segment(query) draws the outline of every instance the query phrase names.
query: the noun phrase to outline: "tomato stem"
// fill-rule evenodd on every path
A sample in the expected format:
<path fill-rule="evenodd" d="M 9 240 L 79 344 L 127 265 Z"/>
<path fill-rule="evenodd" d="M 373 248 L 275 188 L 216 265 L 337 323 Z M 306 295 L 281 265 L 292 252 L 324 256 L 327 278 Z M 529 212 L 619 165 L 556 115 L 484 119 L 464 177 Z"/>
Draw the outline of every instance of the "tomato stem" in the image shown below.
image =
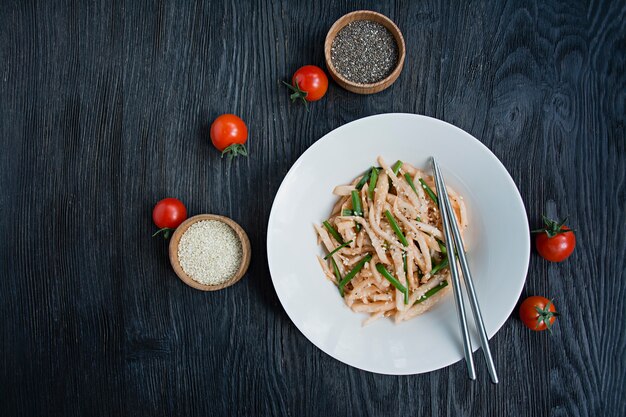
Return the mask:
<path fill-rule="evenodd" d="M 550 306 L 553 301 L 548 301 L 548 302 L 543 309 L 535 305 L 535 309 L 539 315 L 537 318 L 537 323 L 535 328 L 538 328 L 543 322 L 550 333 L 551 333 L 551 328 L 552 326 L 551 319 L 557 317 L 561 315 L 557 312 L 550 311 Z"/>
<path fill-rule="evenodd" d="M 172 232 L 176 229 L 169 228 L 165 227 L 167 228 L 162 228 L 160 229 L 152 235 L 153 238 L 157 236 L 158 234 L 162 233 L 162 235 L 164 239 L 168 239 L 171 236 Z"/>
<path fill-rule="evenodd" d="M 573 233 L 576 231 L 567 227 L 563 228 L 568 218 L 567 216 L 560 222 L 552 220 L 544 215 L 542 217 L 544 223 L 544 227 L 540 229 L 532 230 L 531 233 L 547 233 L 548 238 L 552 238 L 559 234 L 571 232 Z"/>
<path fill-rule="evenodd" d="M 231 144 L 231 145 L 225 148 L 222 152 L 221 156 L 223 159 L 224 155 L 226 155 L 229 162 L 231 162 L 235 157 L 239 156 L 243 156 L 247 157 L 248 155 L 247 149 L 246 149 L 245 145 L 241 144 Z"/>
<path fill-rule="evenodd" d="M 303 100 L 304 105 L 308 112 L 309 111 L 308 107 L 308 103 L 306 99 L 307 95 L 308 97 L 308 92 L 305 91 L 300 88 L 298 82 L 296 81 L 293 85 L 288 83 L 284 81 L 282 81 L 283 84 L 293 91 L 293 92 L 290 96 L 290 97 L 293 103 L 299 99 Z"/>

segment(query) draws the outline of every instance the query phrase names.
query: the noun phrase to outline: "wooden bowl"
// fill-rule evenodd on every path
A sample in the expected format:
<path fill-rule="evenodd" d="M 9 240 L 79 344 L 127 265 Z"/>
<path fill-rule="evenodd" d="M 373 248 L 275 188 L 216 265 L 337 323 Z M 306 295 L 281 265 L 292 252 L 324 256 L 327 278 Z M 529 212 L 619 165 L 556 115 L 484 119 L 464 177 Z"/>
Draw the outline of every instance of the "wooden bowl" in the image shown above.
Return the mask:
<path fill-rule="evenodd" d="M 402 34 L 393 21 L 381 14 L 373 11 L 363 10 L 359 10 L 347 14 L 343 16 L 334 23 L 327 34 L 324 47 L 325 58 L 328 71 L 337 84 L 349 91 L 360 94 L 371 94 L 379 92 L 389 87 L 397 79 L 403 68 L 406 52 L 405 42 Z M 389 76 L 375 83 L 369 84 L 359 84 L 351 81 L 342 76 L 336 69 L 333 64 L 331 58 L 331 50 L 332 44 L 338 32 L 348 24 L 358 20 L 370 20 L 381 24 L 387 28 L 393 35 L 398 46 L 398 62 L 396 67 Z"/>
<path fill-rule="evenodd" d="M 192 217 L 183 222 L 175 231 L 172 236 L 169 245 L 169 254 L 170 262 L 177 276 L 186 284 L 194 288 L 205 291 L 216 291 L 230 286 L 239 281 L 244 275 L 248 269 L 251 257 L 251 248 L 249 238 L 241 226 L 229 218 L 223 216 L 208 214 L 200 214 Z M 232 278 L 222 283 L 215 285 L 206 285 L 193 280 L 181 267 L 178 256 L 178 248 L 181 237 L 190 226 L 195 223 L 204 220 L 215 220 L 223 222 L 229 226 L 234 230 L 240 241 L 242 246 L 242 256 L 241 263 L 238 270 Z"/>

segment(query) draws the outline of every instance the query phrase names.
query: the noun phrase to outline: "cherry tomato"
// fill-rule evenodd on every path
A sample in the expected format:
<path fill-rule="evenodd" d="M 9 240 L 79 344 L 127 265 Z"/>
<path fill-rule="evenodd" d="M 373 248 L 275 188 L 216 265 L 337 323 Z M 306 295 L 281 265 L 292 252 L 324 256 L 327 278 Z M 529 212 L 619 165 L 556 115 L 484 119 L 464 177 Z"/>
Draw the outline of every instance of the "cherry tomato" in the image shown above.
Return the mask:
<path fill-rule="evenodd" d="M 292 85 L 282 82 L 294 92 L 290 96 L 292 101 L 301 100 L 305 103 L 319 100 L 326 94 L 328 87 L 328 78 L 322 69 L 313 65 L 307 65 L 298 69 L 294 74 L 292 78 Z"/>
<path fill-rule="evenodd" d="M 248 136 L 248 130 L 244 120 L 233 114 L 223 114 L 216 118 L 213 122 L 210 129 L 210 135 L 212 143 L 218 150 L 222 152 L 222 156 L 227 155 L 229 160 L 240 155 L 244 156 L 248 156 L 247 150 L 245 146 Z"/>
<path fill-rule="evenodd" d="M 186 208 L 182 202 L 175 198 L 165 198 L 157 203 L 154 208 L 152 213 L 152 217 L 155 224 L 160 230 L 155 233 L 153 237 L 162 232 L 164 233 L 164 237 L 168 238 L 172 230 L 178 227 L 187 217 L 187 212 Z"/>
<path fill-rule="evenodd" d="M 561 222 L 557 222 L 543 216 L 543 219 L 545 224 L 544 228 L 533 231 L 533 233 L 537 233 L 535 240 L 536 247 L 538 252 L 544 259 L 554 262 L 561 262 L 570 256 L 576 247 L 576 238 L 573 230 L 564 225 L 566 219 Z"/>
<path fill-rule="evenodd" d="M 534 331 L 551 330 L 552 325 L 559 315 L 556 311 L 554 304 L 547 298 L 540 296 L 531 296 L 524 300 L 520 306 L 519 312 L 520 318 L 526 327 Z"/>

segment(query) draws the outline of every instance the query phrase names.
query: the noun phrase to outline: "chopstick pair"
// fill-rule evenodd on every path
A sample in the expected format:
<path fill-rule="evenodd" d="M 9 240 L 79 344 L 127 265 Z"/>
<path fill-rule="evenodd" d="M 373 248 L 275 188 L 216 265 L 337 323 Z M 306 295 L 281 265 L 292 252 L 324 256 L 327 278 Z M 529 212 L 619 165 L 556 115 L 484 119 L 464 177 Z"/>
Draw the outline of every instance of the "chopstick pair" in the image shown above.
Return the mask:
<path fill-rule="evenodd" d="M 437 193 L 444 231 L 446 249 L 449 257 L 453 257 L 449 262 L 449 266 L 452 279 L 452 284 L 463 341 L 464 353 L 470 380 L 476 380 L 476 373 L 472 353 L 472 345 L 467 325 L 464 300 L 462 295 L 460 278 L 457 263 L 454 258 L 454 254 L 458 256 L 475 322 L 478 329 L 483 353 L 493 384 L 499 383 L 492 357 L 482 316 L 476 295 L 472 278 L 467 261 L 464 248 L 455 214 L 451 206 L 444 180 L 437 162 L 433 156 L 432 163 Z"/>

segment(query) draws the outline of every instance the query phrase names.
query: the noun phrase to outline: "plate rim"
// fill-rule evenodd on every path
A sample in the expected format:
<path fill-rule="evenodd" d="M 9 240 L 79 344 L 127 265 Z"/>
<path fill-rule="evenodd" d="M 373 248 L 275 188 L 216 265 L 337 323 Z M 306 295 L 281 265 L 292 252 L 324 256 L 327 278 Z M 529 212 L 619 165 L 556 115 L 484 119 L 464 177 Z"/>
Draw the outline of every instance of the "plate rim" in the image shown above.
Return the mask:
<path fill-rule="evenodd" d="M 283 178 L 280 185 L 275 194 L 270 210 L 266 232 L 266 254 L 270 276 L 274 290 L 284 311 L 291 322 L 309 342 L 334 360 L 363 371 L 384 375 L 414 375 L 425 374 L 448 367 L 464 360 L 462 353 L 459 359 L 443 366 L 433 367 L 423 371 L 417 372 L 410 370 L 397 370 L 393 372 L 387 372 L 365 368 L 337 358 L 328 352 L 321 346 L 310 338 L 308 334 L 295 322 L 287 310 L 283 301 L 279 295 L 272 273 L 272 264 L 270 254 L 270 233 L 273 223 L 273 215 L 277 199 L 283 190 L 289 176 L 300 165 L 305 154 L 329 139 L 329 136 L 334 134 L 350 125 L 358 123 L 368 119 L 402 117 L 426 120 L 446 125 L 456 131 L 470 139 L 484 151 L 499 167 L 507 175 L 503 176 L 515 192 L 515 201 L 527 216 L 523 216 L 526 229 L 530 230 L 526 208 L 517 185 L 504 165 L 496 155 L 482 142 L 468 132 L 446 121 L 425 115 L 410 113 L 393 112 L 389 113 L 380 113 L 359 118 L 332 129 L 314 142 L 297 158 Z M 488 332 L 488 339 L 492 339 L 506 322 L 513 312 L 526 282 L 530 263 L 531 245 L 530 235 L 525 235 L 526 242 L 523 246 L 526 251 L 525 258 L 524 278 L 518 288 L 514 291 L 517 295 L 508 313 L 498 320 L 492 332 Z M 480 343 L 474 343 L 472 349 L 474 353 L 481 348 Z"/>

